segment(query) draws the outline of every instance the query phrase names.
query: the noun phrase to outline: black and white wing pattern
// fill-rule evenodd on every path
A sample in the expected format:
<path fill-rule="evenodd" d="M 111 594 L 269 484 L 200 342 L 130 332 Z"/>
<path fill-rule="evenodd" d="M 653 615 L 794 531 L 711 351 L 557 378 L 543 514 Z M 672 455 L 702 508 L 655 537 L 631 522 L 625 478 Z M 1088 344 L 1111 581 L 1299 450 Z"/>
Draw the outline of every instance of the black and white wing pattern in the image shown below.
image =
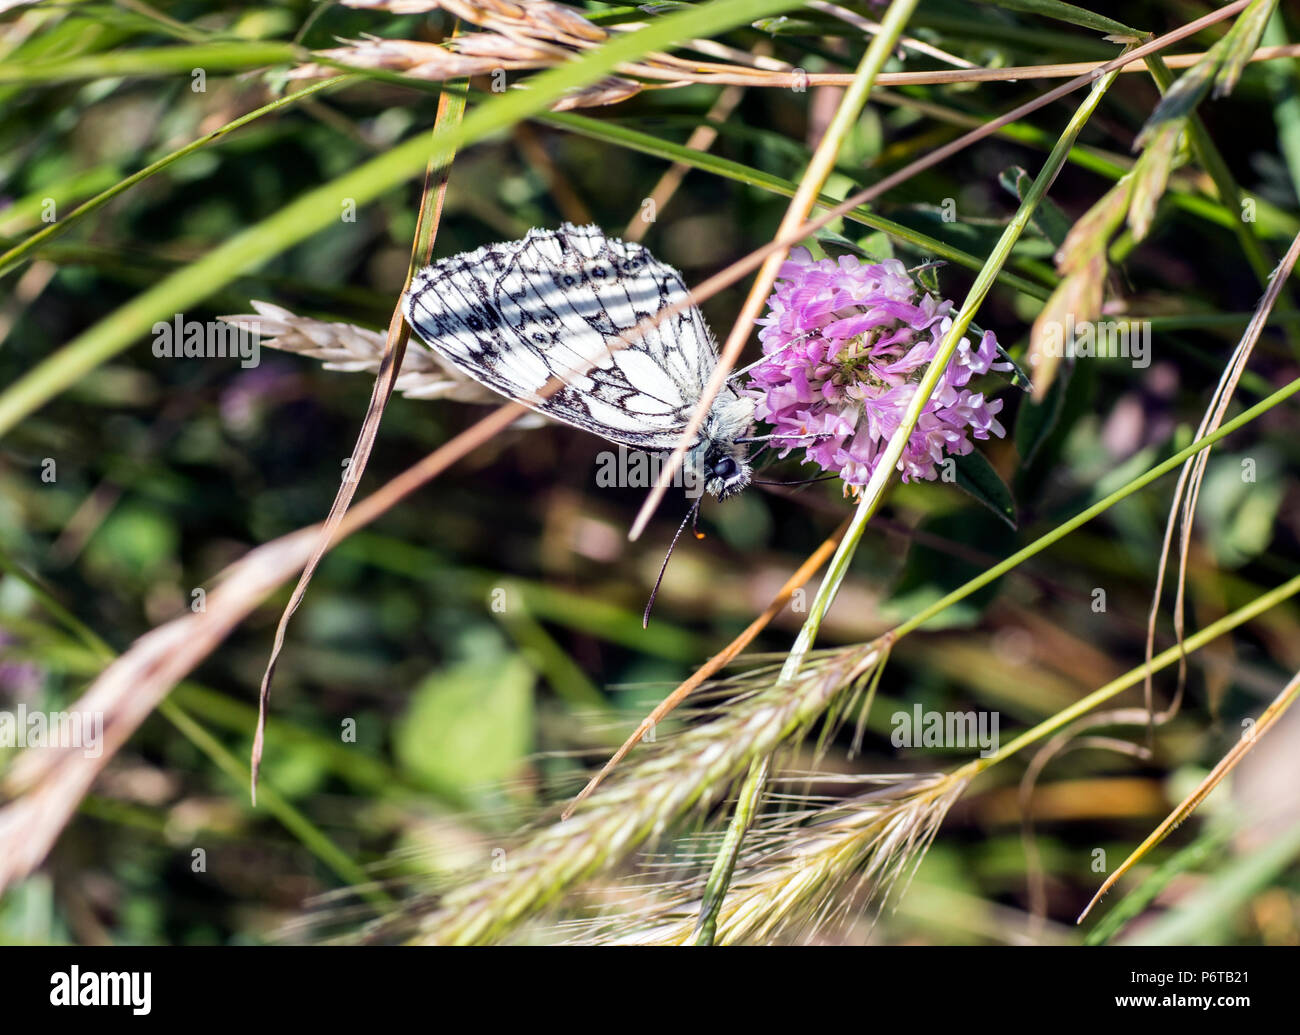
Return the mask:
<path fill-rule="evenodd" d="M 659 452 L 673 449 L 716 364 L 716 351 L 698 308 L 689 306 L 621 349 L 621 336 L 660 310 L 688 296 L 681 275 L 639 245 L 606 237 L 598 227 L 565 224 L 557 230 L 532 230 L 520 241 L 491 245 L 442 260 L 418 272 L 402 302 L 405 316 L 416 333 L 434 352 L 482 384 L 555 419 L 631 447 Z M 545 400 L 536 393 L 554 375 L 564 382 L 560 390 Z"/>

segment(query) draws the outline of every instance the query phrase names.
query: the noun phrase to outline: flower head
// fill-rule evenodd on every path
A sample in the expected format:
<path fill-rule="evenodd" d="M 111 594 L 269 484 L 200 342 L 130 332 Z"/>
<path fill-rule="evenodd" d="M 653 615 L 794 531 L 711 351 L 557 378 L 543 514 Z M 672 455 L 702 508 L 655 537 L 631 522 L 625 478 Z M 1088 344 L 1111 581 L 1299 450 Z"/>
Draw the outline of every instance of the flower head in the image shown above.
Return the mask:
<path fill-rule="evenodd" d="M 773 426 L 772 444 L 784 458 L 794 448 L 804 447 L 806 460 L 840 475 L 849 490 L 865 487 L 890 437 L 900 425 L 921 379 L 951 324 L 952 303 L 922 291 L 897 259 L 870 265 L 850 256 L 815 261 L 805 248 L 795 248 L 782 268 L 759 333 L 766 359 L 752 372 L 749 387 L 756 400 L 755 416 Z M 974 449 L 969 436 L 979 439 L 1006 433 L 995 417 L 1003 405 L 967 388 L 972 377 L 993 370 L 1009 370 L 1010 364 L 996 363 L 997 345 L 993 332 L 985 332 L 977 346 L 963 338 L 924 408 L 898 463 L 904 481 L 935 478 L 944 455 L 964 455 Z"/>

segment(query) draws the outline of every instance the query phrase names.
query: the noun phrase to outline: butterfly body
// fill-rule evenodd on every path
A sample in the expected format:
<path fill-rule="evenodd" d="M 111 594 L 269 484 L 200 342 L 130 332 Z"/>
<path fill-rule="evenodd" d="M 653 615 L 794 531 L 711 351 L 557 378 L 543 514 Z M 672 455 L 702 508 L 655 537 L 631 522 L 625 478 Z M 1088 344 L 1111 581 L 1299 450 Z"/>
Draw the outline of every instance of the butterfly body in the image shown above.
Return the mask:
<path fill-rule="evenodd" d="M 745 446 L 737 442 L 751 431 L 755 409 L 753 401 L 724 389 L 711 407 L 694 446 L 685 454 L 684 465 L 693 476 L 699 478 L 707 491 L 721 500 L 742 491 L 749 483 L 752 473 Z"/>
<path fill-rule="evenodd" d="M 676 446 L 718 361 L 712 338 L 697 307 L 689 304 L 645 332 L 629 333 L 665 308 L 685 300 L 689 294 L 679 272 L 657 260 L 641 245 L 606 237 L 598 227 L 565 224 L 557 230 L 533 230 L 522 240 L 487 246 L 442 260 L 418 272 L 402 302 L 407 321 L 425 344 L 442 358 L 487 387 L 557 421 L 591 432 L 612 442 L 662 455 Z M 720 499 L 743 490 L 752 475 L 741 441 L 753 423 L 754 403 L 729 385 L 718 394 L 683 460 L 687 484 L 700 485 Z M 541 390 L 554 376 L 561 385 L 547 396 Z"/>

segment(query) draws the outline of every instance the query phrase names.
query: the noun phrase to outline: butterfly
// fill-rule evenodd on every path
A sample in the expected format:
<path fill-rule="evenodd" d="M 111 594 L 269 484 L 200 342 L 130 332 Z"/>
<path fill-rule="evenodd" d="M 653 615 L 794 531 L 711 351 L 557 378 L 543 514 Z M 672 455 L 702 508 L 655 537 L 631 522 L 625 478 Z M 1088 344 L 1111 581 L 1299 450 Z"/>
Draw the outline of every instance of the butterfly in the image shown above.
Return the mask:
<path fill-rule="evenodd" d="M 419 338 L 442 360 L 488 388 L 557 421 L 591 432 L 614 443 L 662 456 L 674 450 L 718 362 L 713 339 L 697 306 L 686 306 L 641 334 L 628 333 L 666 308 L 689 297 L 681 273 L 654 258 L 642 245 L 607 237 L 599 227 L 564 224 L 557 230 L 532 229 L 522 240 L 489 245 L 441 260 L 418 271 L 402 300 L 404 316 Z M 745 439 L 754 421 L 754 401 L 729 384 L 717 396 L 684 458 L 685 480 L 722 500 L 743 490 L 752 480 Z M 539 391 L 554 376 L 563 384 L 546 398 Z"/>

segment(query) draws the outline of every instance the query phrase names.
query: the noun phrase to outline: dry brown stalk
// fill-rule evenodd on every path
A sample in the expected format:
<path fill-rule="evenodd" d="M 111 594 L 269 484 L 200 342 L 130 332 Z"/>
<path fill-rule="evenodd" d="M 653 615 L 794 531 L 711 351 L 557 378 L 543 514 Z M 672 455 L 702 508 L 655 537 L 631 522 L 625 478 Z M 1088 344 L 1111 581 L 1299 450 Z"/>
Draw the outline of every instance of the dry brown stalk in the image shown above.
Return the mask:
<path fill-rule="evenodd" d="M 542 0 L 520 0 L 516 4 L 483 0 L 350 0 L 350 6 L 401 13 L 423 12 L 442 9 L 485 30 L 435 44 L 412 41 L 369 38 L 318 53 L 321 58 L 359 68 L 380 68 L 430 80 L 552 67 L 616 34 L 635 30 L 645 23 L 628 22 L 605 29 L 591 22 L 574 9 Z M 694 60 L 678 55 L 655 53 L 620 67 L 624 74 L 676 86 L 693 83 L 779 88 L 850 85 L 854 76 L 846 73 L 811 73 L 752 61 L 714 41 L 693 41 L 696 52 L 729 59 L 722 63 Z M 1079 62 L 983 69 L 923 42 L 903 36 L 903 47 L 959 67 L 945 70 L 881 73 L 875 81 L 878 86 L 937 85 L 978 82 L 1011 82 L 1085 75 L 1110 66 L 1110 62 Z M 639 91 L 643 85 L 630 78 L 614 77 L 602 88 L 590 87 L 559 102 L 561 109 L 617 103 Z M 874 22 L 836 4 L 814 0 L 811 5 L 873 34 L 879 28 Z M 1249 56 L 1251 62 L 1300 56 L 1300 43 L 1257 48 Z M 1207 56 L 1205 52 L 1170 56 L 1165 62 L 1172 68 L 1189 68 Z M 294 75 L 332 75 L 331 65 L 303 65 Z M 1143 71 L 1141 58 L 1131 58 L 1118 67 L 1123 72 Z"/>
<path fill-rule="evenodd" d="M 1081 923 L 1100 900 L 1134 864 L 1167 837 L 1169 833 L 1187 818 L 1240 762 L 1259 740 L 1295 702 L 1300 693 L 1300 674 L 1296 674 L 1270 704 L 1254 726 L 1250 727 L 1192 792 L 1176 807 L 1148 837 L 1106 880 L 1076 920 Z"/>

